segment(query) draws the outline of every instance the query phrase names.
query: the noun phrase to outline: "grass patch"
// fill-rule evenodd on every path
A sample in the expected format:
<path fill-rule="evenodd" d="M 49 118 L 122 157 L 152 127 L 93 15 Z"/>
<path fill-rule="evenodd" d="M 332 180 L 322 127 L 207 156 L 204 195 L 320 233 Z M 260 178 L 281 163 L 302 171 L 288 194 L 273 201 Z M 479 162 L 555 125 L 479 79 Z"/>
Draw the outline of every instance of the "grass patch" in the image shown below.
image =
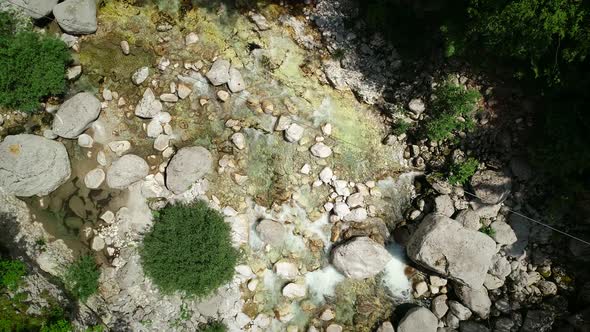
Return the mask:
<path fill-rule="evenodd" d="M 210 208 L 202 200 L 191 204 L 167 206 L 154 216 L 155 221 L 152 230 L 146 235 L 140 252 L 145 273 L 165 293 L 180 291 L 199 297 L 207 296 L 222 285 L 231 280 L 238 257 L 238 252 L 231 246 L 230 226 L 225 223 L 221 214 Z"/>
<path fill-rule="evenodd" d="M 223 323 L 219 322 L 211 322 L 204 326 L 199 328 L 198 332 L 226 332 L 227 330 L 227 328 Z"/>
<path fill-rule="evenodd" d="M 84 302 L 92 295 L 98 291 L 98 280 L 100 276 L 100 272 L 92 256 L 87 255 L 80 258 L 75 262 L 69 266 L 64 276 L 64 280 L 66 287 L 74 297 Z"/>
<path fill-rule="evenodd" d="M 490 226 L 485 226 L 481 228 L 480 227 L 479 231 L 493 238 L 495 235 L 495 230 Z"/>
<path fill-rule="evenodd" d="M 469 158 L 462 163 L 452 164 L 448 178 L 449 183 L 456 185 L 460 184 L 461 185 L 465 184 L 473 175 L 477 170 L 479 165 L 479 161 L 474 158 Z"/>
<path fill-rule="evenodd" d="M 430 118 L 425 123 L 423 130 L 425 136 L 433 141 L 438 141 L 450 138 L 455 131 L 472 129 L 474 126 L 473 115 L 477 109 L 477 102 L 481 99 L 481 95 L 476 89 L 465 89 L 461 86 L 446 81 L 434 90 L 434 99 L 432 103 Z"/>

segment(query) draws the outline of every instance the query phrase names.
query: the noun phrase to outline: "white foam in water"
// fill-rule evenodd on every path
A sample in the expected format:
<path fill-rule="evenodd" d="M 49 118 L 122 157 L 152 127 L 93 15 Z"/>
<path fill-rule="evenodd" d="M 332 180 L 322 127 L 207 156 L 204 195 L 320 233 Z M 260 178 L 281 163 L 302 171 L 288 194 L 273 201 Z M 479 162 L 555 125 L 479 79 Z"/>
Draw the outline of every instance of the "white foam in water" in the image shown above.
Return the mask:
<path fill-rule="evenodd" d="M 407 300 L 410 298 L 411 290 L 411 284 L 405 274 L 406 265 L 403 261 L 404 249 L 397 244 L 391 243 L 385 247 L 393 257 L 393 258 L 390 262 L 386 264 L 385 268 L 382 274 L 381 280 L 386 288 L 390 291 L 392 297 L 402 300 Z"/>
<path fill-rule="evenodd" d="M 325 301 L 325 296 L 335 296 L 335 289 L 336 285 L 344 280 L 345 276 L 339 273 L 333 266 L 330 265 L 320 269 L 310 272 L 305 275 L 305 282 L 308 288 L 310 294 L 315 302 L 322 303 Z"/>

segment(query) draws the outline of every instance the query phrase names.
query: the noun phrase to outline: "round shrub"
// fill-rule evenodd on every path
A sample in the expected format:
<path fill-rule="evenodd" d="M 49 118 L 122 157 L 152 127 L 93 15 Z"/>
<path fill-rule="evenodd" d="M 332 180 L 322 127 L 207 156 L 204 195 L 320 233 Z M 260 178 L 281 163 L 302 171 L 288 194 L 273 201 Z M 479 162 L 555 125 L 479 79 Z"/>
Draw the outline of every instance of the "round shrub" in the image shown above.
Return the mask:
<path fill-rule="evenodd" d="M 65 74 L 66 66 L 70 60 L 70 55 L 66 44 L 57 38 L 38 34 L 31 31 L 17 31 L 14 21 L 9 18 L 6 13 L 0 13 L 0 106 L 30 112 L 37 110 L 39 106 L 39 102 L 45 97 L 64 93 L 66 88 Z"/>
<path fill-rule="evenodd" d="M 98 291 L 100 273 L 93 257 L 89 255 L 81 257 L 75 262 L 69 266 L 64 276 L 64 281 L 67 289 L 78 299 L 85 302 L 90 296 Z"/>
<path fill-rule="evenodd" d="M 231 280 L 239 253 L 231 246 L 230 227 L 224 221 L 222 216 L 216 211 L 208 207 L 205 202 L 199 201 L 191 204 L 180 204 L 169 206 L 154 214 L 154 225 L 150 232 L 145 236 L 140 252 L 145 273 L 163 292 L 168 293 L 176 291 L 183 291 L 190 295 L 194 295 L 199 297 L 208 295 L 220 286 Z"/>

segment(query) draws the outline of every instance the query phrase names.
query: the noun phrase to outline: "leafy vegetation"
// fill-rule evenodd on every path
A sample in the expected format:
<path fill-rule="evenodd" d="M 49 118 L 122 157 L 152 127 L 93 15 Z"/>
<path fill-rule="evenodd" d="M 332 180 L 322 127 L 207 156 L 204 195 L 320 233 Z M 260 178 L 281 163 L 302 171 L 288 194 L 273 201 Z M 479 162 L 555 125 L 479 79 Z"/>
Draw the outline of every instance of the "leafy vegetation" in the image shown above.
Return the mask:
<path fill-rule="evenodd" d="M 17 288 L 21 279 L 26 273 L 26 269 L 24 263 L 20 261 L 16 260 L 2 260 L 0 263 L 0 289 L 7 289 L 13 291 Z"/>
<path fill-rule="evenodd" d="M 70 265 L 64 276 L 64 281 L 67 289 L 78 299 L 85 302 L 91 295 L 97 292 L 98 288 L 98 280 L 100 276 L 100 272 L 92 256 L 87 255 L 80 258 L 77 261 Z"/>
<path fill-rule="evenodd" d="M 479 231 L 491 237 L 494 237 L 495 235 L 495 230 L 490 226 L 485 226 L 481 228 L 480 227 Z"/>
<path fill-rule="evenodd" d="M 226 332 L 227 330 L 227 328 L 223 323 L 219 322 L 213 322 L 209 323 L 203 327 L 199 328 L 198 332 Z"/>
<path fill-rule="evenodd" d="M 65 314 L 63 309 L 48 293 L 42 293 L 41 296 L 49 305 L 38 315 L 32 315 L 28 314 L 29 305 L 27 301 L 27 294 L 18 290 L 26 273 L 26 268 L 23 262 L 18 260 L 6 260 L 0 258 L 0 332 L 19 331 L 65 332 L 72 331 L 71 325 L 65 318 Z"/>
<path fill-rule="evenodd" d="M 37 110 L 40 102 L 43 98 L 64 93 L 66 88 L 65 75 L 66 66 L 71 59 L 66 44 L 54 37 L 38 34 L 32 31 L 19 31 L 16 27 L 17 23 L 9 13 L 0 12 L 0 106 L 30 112 Z"/>
<path fill-rule="evenodd" d="M 432 103 L 430 118 L 426 123 L 424 127 L 424 133 L 430 140 L 437 141 L 449 138 L 454 131 L 459 130 L 466 130 L 473 126 L 472 114 L 476 111 L 478 102 L 481 98 L 480 93 L 474 89 L 465 89 L 461 86 L 446 81 L 434 90 L 434 99 Z"/>
<path fill-rule="evenodd" d="M 230 227 L 224 221 L 222 216 L 216 211 L 208 207 L 205 202 L 200 201 L 190 204 L 169 206 L 159 211 L 158 215 L 154 216 L 155 221 L 152 229 L 144 238 L 143 246 L 140 251 L 145 272 L 163 292 L 183 291 L 190 295 L 194 295 L 199 297 L 208 295 L 220 286 L 231 280 L 238 257 L 238 252 L 231 246 Z"/>
<path fill-rule="evenodd" d="M 477 159 L 473 158 L 469 158 L 461 163 L 451 165 L 450 174 L 448 178 L 449 183 L 455 185 L 459 184 L 461 185 L 466 183 L 477 170 L 479 163 Z"/>

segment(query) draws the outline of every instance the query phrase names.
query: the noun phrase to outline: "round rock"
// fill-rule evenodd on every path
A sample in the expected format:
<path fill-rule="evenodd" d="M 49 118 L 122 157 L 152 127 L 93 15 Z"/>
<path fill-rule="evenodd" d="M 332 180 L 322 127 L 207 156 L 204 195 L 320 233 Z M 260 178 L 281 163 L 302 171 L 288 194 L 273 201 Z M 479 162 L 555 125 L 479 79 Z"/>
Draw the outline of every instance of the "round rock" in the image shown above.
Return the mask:
<path fill-rule="evenodd" d="M 107 172 L 106 180 L 109 187 L 115 189 L 124 189 L 133 183 L 146 177 L 149 172 L 149 167 L 146 161 L 137 155 L 127 154 L 112 163 Z"/>
<path fill-rule="evenodd" d="M 213 163 L 211 153 L 205 148 L 198 146 L 181 148 L 172 158 L 166 169 L 166 185 L 168 189 L 177 194 L 181 193 L 189 189 L 191 185 L 211 172 Z"/>
<path fill-rule="evenodd" d="M 62 143 L 50 140 L 36 135 L 22 134 L 23 135 L 7 136 L 0 146 L 0 186 L 10 194 L 27 197 L 35 195 L 44 196 L 55 190 L 69 178 L 71 174 L 70 163 L 67 152 Z"/>
<path fill-rule="evenodd" d="M 53 13 L 57 22 L 64 31 L 71 34 L 89 34 L 94 33 L 97 29 L 97 9 L 95 0 L 67 0 L 57 5 L 53 8 Z"/>
<path fill-rule="evenodd" d="M 98 118 L 101 108 L 101 102 L 93 95 L 86 92 L 82 92 L 69 99 L 61 105 L 54 117 L 52 130 L 57 135 L 66 138 L 75 138 L 83 132 L 92 122 Z"/>
<path fill-rule="evenodd" d="M 382 246 L 368 237 L 358 237 L 335 248 L 332 253 L 332 263 L 336 269 L 343 273 L 347 277 L 355 279 L 363 279 L 374 276 L 383 270 L 385 266 L 392 258 L 388 251 Z"/>
<path fill-rule="evenodd" d="M 102 184 L 106 177 L 105 172 L 101 169 L 99 167 L 88 172 L 85 177 L 84 180 L 86 187 L 90 189 L 97 189 Z"/>

